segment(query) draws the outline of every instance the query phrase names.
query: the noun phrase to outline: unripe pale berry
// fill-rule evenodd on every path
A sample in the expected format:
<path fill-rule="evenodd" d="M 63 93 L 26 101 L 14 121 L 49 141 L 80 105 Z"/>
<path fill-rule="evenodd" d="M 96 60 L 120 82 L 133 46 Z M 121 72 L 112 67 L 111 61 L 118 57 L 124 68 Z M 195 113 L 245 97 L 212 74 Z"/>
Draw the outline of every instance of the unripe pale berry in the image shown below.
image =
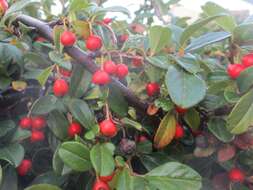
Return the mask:
<path fill-rule="evenodd" d="M 73 46 L 75 44 L 76 40 L 76 38 L 75 34 L 69 31 L 65 31 L 61 34 L 60 38 L 60 41 L 63 46 Z"/>
<path fill-rule="evenodd" d="M 53 91 L 55 96 L 60 97 L 61 97 L 67 94 L 69 90 L 69 86 L 67 82 L 63 79 L 58 79 L 54 82 L 53 87 Z"/>

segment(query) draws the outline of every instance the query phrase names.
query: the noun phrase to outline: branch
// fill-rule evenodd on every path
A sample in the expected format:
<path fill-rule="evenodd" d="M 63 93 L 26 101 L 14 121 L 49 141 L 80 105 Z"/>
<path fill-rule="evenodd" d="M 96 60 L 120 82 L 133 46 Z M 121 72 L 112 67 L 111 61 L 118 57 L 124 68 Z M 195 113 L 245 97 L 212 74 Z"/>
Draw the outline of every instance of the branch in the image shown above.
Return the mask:
<path fill-rule="evenodd" d="M 18 21 L 30 27 L 32 27 L 36 29 L 38 33 L 38 34 L 45 38 L 52 43 L 53 43 L 53 33 L 52 29 L 49 24 L 32 17 L 25 15 L 21 15 L 17 17 L 16 21 Z M 73 46 L 72 47 L 68 47 L 64 48 L 64 51 L 70 56 L 78 63 L 83 65 L 86 69 L 92 73 L 99 69 L 97 65 L 94 62 L 91 56 L 77 47 Z M 146 112 L 148 105 L 147 103 L 141 100 L 131 91 L 119 81 L 117 79 L 113 78 L 112 78 L 112 84 L 121 90 L 121 91 L 127 100 L 130 104 L 131 105 L 140 111 Z"/>

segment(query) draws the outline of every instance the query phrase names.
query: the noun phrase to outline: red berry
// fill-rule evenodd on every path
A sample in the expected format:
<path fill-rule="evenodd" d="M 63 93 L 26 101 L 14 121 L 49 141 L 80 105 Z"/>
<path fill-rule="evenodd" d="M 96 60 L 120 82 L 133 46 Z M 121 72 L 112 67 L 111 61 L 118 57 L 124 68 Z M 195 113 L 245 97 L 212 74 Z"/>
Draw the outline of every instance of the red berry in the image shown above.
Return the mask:
<path fill-rule="evenodd" d="M 24 129 L 27 129 L 31 127 L 32 125 L 32 119 L 28 117 L 24 117 L 20 120 L 19 125 L 20 127 Z"/>
<path fill-rule="evenodd" d="M 100 49 L 102 46 L 102 40 L 99 36 L 93 35 L 92 35 L 88 37 L 86 41 L 86 48 L 91 51 L 95 51 Z"/>
<path fill-rule="evenodd" d="M 34 40 L 37 42 L 45 42 L 47 40 L 44 38 L 39 36 L 40 37 L 38 37 Z"/>
<path fill-rule="evenodd" d="M 115 124 L 114 124 L 112 120 L 108 119 L 103 121 L 99 124 L 100 129 L 100 133 L 105 136 L 108 137 L 114 137 L 117 133 L 117 128 Z"/>
<path fill-rule="evenodd" d="M 104 18 L 103 21 L 104 24 L 110 24 L 112 21 L 112 19 L 110 18 Z"/>
<path fill-rule="evenodd" d="M 66 77 L 70 77 L 72 72 L 68 70 L 63 68 L 59 68 L 59 70 L 60 74 Z"/>
<path fill-rule="evenodd" d="M 32 131 L 31 135 L 31 139 L 30 139 L 32 143 L 43 141 L 45 137 L 44 133 L 40 131 Z"/>
<path fill-rule="evenodd" d="M 245 68 L 245 66 L 241 64 L 229 64 L 227 68 L 227 72 L 229 76 L 233 79 L 236 79 Z"/>
<path fill-rule="evenodd" d="M 8 8 L 8 2 L 5 0 L 0 0 L 0 15 L 3 15 L 6 11 Z"/>
<path fill-rule="evenodd" d="M 103 67 L 104 71 L 108 73 L 109 74 L 115 74 L 117 69 L 117 68 L 116 64 L 112 61 L 106 61 L 105 63 L 104 61 Z"/>
<path fill-rule="evenodd" d="M 104 182 L 108 182 L 112 180 L 115 174 L 114 171 L 111 175 L 105 176 L 100 176 L 99 179 Z"/>
<path fill-rule="evenodd" d="M 179 139 L 183 137 L 184 135 L 184 130 L 182 126 L 178 123 L 176 125 L 176 129 L 174 138 L 177 139 Z"/>
<path fill-rule="evenodd" d="M 243 171 L 237 168 L 234 168 L 230 170 L 228 175 L 230 180 L 233 182 L 243 182 L 245 178 L 245 175 Z"/>
<path fill-rule="evenodd" d="M 137 58 L 133 58 L 132 62 L 135 67 L 139 67 L 142 66 L 143 63 L 141 59 Z"/>
<path fill-rule="evenodd" d="M 44 118 L 39 116 L 35 117 L 33 117 L 32 120 L 32 129 L 34 130 L 38 130 L 44 128 L 46 126 L 46 122 Z"/>
<path fill-rule="evenodd" d="M 182 114 L 186 113 L 187 111 L 187 109 L 177 106 L 175 107 L 177 108 L 175 108 L 177 112 L 177 113 Z"/>
<path fill-rule="evenodd" d="M 20 164 L 17 168 L 17 172 L 20 176 L 24 176 L 30 171 L 32 167 L 32 163 L 31 160 L 27 159 L 23 159 L 25 160 L 22 160 Z"/>
<path fill-rule="evenodd" d="M 82 130 L 82 129 L 79 123 L 73 122 L 72 122 L 69 127 L 68 129 L 68 133 L 69 137 L 74 137 L 76 135 L 80 135 L 80 134 Z"/>
<path fill-rule="evenodd" d="M 128 66 L 124 64 L 119 64 L 117 65 L 117 69 L 116 73 L 119 78 L 123 78 L 127 76 L 128 74 Z"/>
<path fill-rule="evenodd" d="M 54 82 L 53 87 L 53 89 L 54 95 L 60 97 L 66 95 L 68 93 L 69 87 L 68 83 L 63 79 L 58 79 Z"/>
<path fill-rule="evenodd" d="M 146 136 L 142 135 L 141 134 L 138 138 L 138 142 L 146 142 L 148 140 Z"/>
<path fill-rule="evenodd" d="M 122 44 L 123 43 L 128 40 L 129 36 L 128 34 L 123 34 L 119 36 L 119 40 Z"/>
<path fill-rule="evenodd" d="M 107 84 L 111 81 L 110 77 L 107 72 L 100 70 L 99 70 L 95 72 L 92 77 L 92 82 L 95 84 L 99 85 L 103 85 Z"/>
<path fill-rule="evenodd" d="M 76 41 L 76 37 L 75 34 L 69 31 L 65 31 L 61 34 L 60 38 L 61 44 L 64 46 L 72 46 L 74 45 Z"/>
<path fill-rule="evenodd" d="M 158 83 L 154 82 L 151 82 L 147 84 L 146 87 L 146 91 L 148 95 L 148 96 L 152 96 L 158 93 L 159 93 L 160 89 L 160 85 Z"/>
<path fill-rule="evenodd" d="M 92 190 L 110 190 L 110 189 L 109 185 L 105 182 L 100 180 L 96 180 L 94 184 L 93 185 Z"/>
<path fill-rule="evenodd" d="M 242 63 L 245 67 L 249 67 L 253 65 L 253 53 L 249 53 L 251 54 L 248 54 L 242 57 Z"/>

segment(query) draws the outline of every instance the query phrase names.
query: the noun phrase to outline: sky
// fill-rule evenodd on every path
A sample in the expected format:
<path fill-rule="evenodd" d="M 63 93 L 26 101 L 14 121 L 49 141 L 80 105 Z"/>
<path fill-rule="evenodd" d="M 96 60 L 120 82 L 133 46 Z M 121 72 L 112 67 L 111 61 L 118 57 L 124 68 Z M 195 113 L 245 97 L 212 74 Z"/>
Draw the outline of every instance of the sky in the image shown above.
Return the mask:
<path fill-rule="evenodd" d="M 232 10 L 249 10 L 252 15 L 253 13 L 253 4 L 247 3 L 246 1 L 242 0 L 182 0 L 178 3 L 183 6 L 174 8 L 173 13 L 178 16 L 186 16 L 197 17 L 198 15 L 201 11 L 201 6 L 205 4 L 206 2 L 210 1 L 218 4 L 227 9 Z M 138 8 L 143 2 L 143 0 L 128 0 L 124 1 L 120 0 L 110 0 L 104 4 L 106 5 L 104 6 L 122 6 L 127 7 L 131 12 L 133 16 L 135 10 L 138 10 Z M 116 15 L 120 18 L 126 18 L 123 16 L 118 14 L 112 13 L 114 14 L 109 14 L 110 16 L 114 16 Z"/>

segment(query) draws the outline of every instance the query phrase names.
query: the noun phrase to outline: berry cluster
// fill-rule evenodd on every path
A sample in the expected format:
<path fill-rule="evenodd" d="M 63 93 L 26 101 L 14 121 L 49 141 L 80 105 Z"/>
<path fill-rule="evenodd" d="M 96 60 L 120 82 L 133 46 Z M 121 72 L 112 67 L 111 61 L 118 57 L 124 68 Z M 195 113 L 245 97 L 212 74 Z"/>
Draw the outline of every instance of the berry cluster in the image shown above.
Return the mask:
<path fill-rule="evenodd" d="M 227 72 L 229 76 L 233 79 L 235 79 L 240 76 L 240 73 L 249 67 L 251 67 L 253 64 L 253 54 L 251 53 L 252 54 L 248 54 L 242 57 L 241 64 L 229 64 L 227 68 Z"/>

